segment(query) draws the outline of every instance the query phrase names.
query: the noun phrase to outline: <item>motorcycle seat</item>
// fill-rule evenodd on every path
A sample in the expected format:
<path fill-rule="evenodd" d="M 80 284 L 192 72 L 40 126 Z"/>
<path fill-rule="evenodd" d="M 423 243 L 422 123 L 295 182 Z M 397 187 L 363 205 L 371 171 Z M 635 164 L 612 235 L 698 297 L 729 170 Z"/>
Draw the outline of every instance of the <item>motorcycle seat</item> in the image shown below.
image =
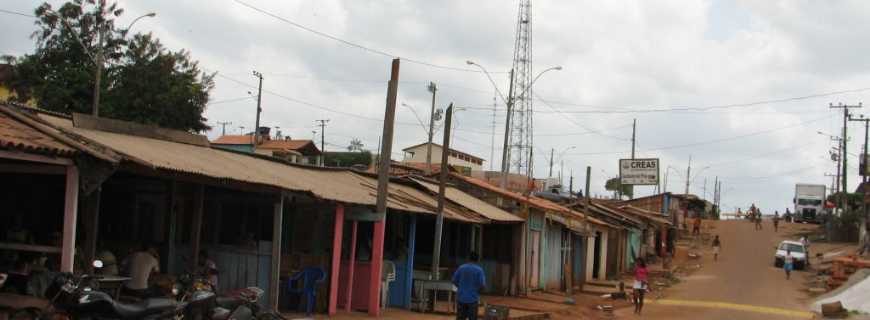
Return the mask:
<path fill-rule="evenodd" d="M 178 307 L 178 303 L 172 299 L 153 298 L 134 303 L 129 303 L 115 302 L 113 306 L 116 314 L 122 318 L 138 318 L 153 314 L 159 313 L 170 310 L 174 310 Z"/>
<path fill-rule="evenodd" d="M 236 297 L 217 297 L 215 300 L 215 304 L 220 307 L 227 309 L 232 310 L 239 306 L 244 304 L 244 300 Z"/>

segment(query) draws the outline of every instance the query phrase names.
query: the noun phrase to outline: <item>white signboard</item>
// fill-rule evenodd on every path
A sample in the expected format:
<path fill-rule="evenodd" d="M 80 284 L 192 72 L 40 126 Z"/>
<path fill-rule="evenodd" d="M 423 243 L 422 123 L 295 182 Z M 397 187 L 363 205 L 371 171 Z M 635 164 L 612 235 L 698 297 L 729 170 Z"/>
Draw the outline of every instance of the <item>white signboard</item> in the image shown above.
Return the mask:
<path fill-rule="evenodd" d="M 659 159 L 654 159 L 648 158 L 646 159 L 620 159 L 619 170 L 621 184 L 626 185 L 657 185 L 659 180 Z"/>

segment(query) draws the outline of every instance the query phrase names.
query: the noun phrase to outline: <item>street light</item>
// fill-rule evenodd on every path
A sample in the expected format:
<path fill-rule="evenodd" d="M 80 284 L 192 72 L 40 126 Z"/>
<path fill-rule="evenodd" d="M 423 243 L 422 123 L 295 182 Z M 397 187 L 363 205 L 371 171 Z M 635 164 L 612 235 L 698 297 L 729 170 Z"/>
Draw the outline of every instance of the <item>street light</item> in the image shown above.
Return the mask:
<path fill-rule="evenodd" d="M 576 148 L 576 146 L 571 146 L 567 148 L 566 148 L 559 153 L 560 164 L 560 168 L 559 175 L 560 185 L 564 185 L 563 177 L 564 161 L 563 157 L 566 152 L 568 151 Z"/>
<path fill-rule="evenodd" d="M 666 173 L 664 181 L 663 191 L 666 192 L 667 192 L 667 185 L 669 173 L 672 169 L 677 175 L 681 175 L 679 171 L 671 166 L 669 164 L 666 169 Z"/>
<path fill-rule="evenodd" d="M 510 71 L 511 84 L 509 87 L 509 97 L 505 98 L 492 78 L 489 72 L 481 65 L 473 61 L 469 60 L 465 63 L 478 67 L 482 71 L 493 86 L 499 96 L 506 105 L 506 115 L 505 130 L 502 153 L 501 170 L 501 175 L 500 188 L 506 188 L 507 184 L 508 163 L 509 143 L 511 120 L 511 112 L 513 109 L 513 101 L 512 97 L 513 85 L 513 78 L 514 70 Z M 556 66 L 545 69 L 536 76 L 530 84 L 519 96 L 523 96 L 544 73 L 553 70 L 562 70 L 562 66 Z"/>

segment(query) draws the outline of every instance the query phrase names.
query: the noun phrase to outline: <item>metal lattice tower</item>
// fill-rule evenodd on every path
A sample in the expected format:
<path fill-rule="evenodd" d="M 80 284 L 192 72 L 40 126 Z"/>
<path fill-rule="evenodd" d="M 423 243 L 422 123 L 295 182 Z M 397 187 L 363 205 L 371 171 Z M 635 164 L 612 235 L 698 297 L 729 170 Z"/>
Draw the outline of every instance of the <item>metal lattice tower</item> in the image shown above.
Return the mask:
<path fill-rule="evenodd" d="M 531 174 L 531 162 L 530 151 L 533 145 L 533 125 L 532 84 L 533 78 L 532 61 L 532 27 L 531 0 L 520 0 L 519 5 L 514 54 L 513 60 L 514 80 L 513 78 L 514 87 L 512 99 L 513 107 L 511 118 L 511 128 L 509 157 L 510 161 L 508 171 L 520 174 Z"/>

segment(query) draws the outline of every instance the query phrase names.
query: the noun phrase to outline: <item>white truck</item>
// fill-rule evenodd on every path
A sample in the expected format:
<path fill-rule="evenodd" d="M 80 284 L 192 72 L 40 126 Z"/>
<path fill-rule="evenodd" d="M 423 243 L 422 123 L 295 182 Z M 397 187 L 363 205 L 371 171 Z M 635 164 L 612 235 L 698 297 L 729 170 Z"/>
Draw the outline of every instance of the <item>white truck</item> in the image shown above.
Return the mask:
<path fill-rule="evenodd" d="M 822 222 L 824 212 L 824 204 L 826 197 L 826 186 L 819 184 L 809 184 L 797 183 L 795 191 L 793 219 L 794 222 Z"/>

